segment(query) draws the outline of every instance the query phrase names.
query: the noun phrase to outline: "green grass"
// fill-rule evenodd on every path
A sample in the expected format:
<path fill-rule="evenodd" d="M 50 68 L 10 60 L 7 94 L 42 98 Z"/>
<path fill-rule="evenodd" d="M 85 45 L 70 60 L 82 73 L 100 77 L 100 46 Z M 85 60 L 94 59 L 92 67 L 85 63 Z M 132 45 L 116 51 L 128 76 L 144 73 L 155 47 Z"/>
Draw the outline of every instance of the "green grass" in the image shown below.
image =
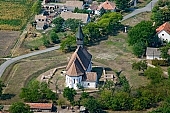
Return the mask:
<path fill-rule="evenodd" d="M 30 48 L 39 47 L 44 45 L 43 42 L 43 38 L 36 38 L 30 41 L 25 42 L 25 46 L 26 48 Z"/>

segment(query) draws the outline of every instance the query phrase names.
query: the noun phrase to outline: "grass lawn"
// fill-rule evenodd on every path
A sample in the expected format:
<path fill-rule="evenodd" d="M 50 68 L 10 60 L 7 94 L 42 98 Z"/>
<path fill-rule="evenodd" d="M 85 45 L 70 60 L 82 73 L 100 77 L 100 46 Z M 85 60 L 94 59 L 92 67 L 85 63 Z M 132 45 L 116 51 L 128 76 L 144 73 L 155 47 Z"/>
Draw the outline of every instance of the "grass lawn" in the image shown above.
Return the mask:
<path fill-rule="evenodd" d="M 144 12 L 142 13 L 141 13 L 130 18 L 122 22 L 122 24 L 132 27 L 144 20 L 147 20 L 145 21 L 150 20 L 151 14 L 151 12 Z"/>

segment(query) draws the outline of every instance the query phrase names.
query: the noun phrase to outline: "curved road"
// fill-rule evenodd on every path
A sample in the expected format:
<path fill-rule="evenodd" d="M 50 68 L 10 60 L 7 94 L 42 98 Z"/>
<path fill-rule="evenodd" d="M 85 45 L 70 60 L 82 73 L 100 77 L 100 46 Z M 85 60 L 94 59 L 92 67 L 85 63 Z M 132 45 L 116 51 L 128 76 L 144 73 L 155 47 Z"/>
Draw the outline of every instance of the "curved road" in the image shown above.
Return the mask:
<path fill-rule="evenodd" d="M 127 15 L 123 17 L 124 18 L 120 21 L 123 21 L 133 16 L 143 12 L 150 11 L 151 11 L 151 10 L 155 4 L 155 3 L 159 1 L 157 0 L 153 0 L 144 7 L 139 9 L 135 9 L 134 11 Z"/>
<path fill-rule="evenodd" d="M 57 47 L 54 47 L 43 50 L 36 51 L 31 53 L 19 56 L 18 57 L 12 58 L 8 60 L 1 65 L 0 66 L 0 77 L 1 77 L 7 67 L 11 64 L 15 62 L 24 58 L 25 58 L 36 55 L 47 52 L 52 51 L 58 49 L 59 49 L 60 46 L 55 46 Z M 151 2 L 144 7 L 139 9 L 134 10 L 133 12 L 123 17 L 122 21 L 127 19 L 137 14 L 148 11 L 151 11 L 152 8 L 158 0 L 152 0 Z"/>
<path fill-rule="evenodd" d="M 25 58 L 36 55 L 47 52 L 55 50 L 60 48 L 60 46 L 56 46 L 54 47 L 48 48 L 44 50 L 41 50 L 37 51 L 27 54 L 23 55 L 13 58 L 10 59 L 3 63 L 0 67 L 0 77 L 1 77 L 6 68 L 11 64 L 15 62 L 24 58 Z"/>

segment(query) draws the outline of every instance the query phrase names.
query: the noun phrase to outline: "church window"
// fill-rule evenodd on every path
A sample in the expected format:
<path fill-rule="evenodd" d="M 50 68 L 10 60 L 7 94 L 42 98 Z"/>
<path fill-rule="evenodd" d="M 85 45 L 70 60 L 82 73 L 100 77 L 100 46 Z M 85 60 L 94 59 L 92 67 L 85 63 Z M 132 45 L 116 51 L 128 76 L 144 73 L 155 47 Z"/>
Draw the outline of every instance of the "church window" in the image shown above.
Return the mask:
<path fill-rule="evenodd" d="M 75 83 L 75 78 L 74 80 L 74 85 Z"/>
<path fill-rule="evenodd" d="M 90 86 L 90 83 L 87 83 L 88 86 Z"/>

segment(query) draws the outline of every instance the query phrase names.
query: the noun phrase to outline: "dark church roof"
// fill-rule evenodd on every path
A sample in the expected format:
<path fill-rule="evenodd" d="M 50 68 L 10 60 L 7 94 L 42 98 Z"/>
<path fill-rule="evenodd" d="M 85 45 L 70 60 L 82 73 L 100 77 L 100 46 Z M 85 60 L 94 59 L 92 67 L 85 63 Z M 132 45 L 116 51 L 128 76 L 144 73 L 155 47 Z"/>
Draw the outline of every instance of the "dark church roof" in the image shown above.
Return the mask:
<path fill-rule="evenodd" d="M 81 25 L 79 25 L 78 30 L 76 34 L 76 38 L 80 40 L 83 40 L 84 36 L 83 31 L 82 33 Z"/>

